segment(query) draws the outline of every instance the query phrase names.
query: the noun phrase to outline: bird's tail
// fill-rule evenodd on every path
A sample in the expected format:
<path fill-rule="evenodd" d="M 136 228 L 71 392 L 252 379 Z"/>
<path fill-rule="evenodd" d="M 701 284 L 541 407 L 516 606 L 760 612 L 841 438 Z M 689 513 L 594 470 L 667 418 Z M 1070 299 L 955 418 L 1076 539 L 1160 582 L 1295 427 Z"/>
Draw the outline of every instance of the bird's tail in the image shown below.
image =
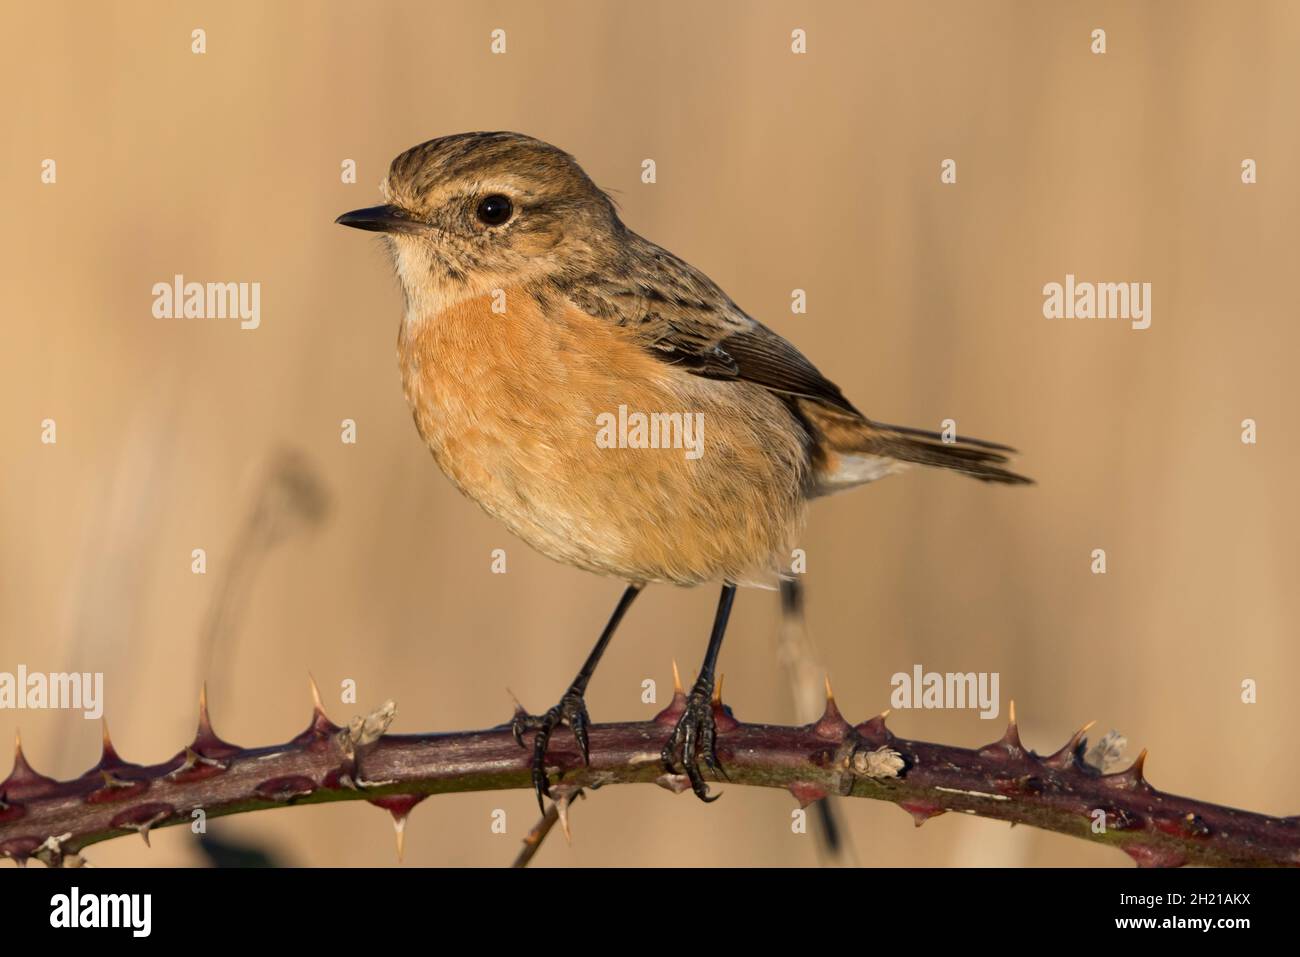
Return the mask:
<path fill-rule="evenodd" d="M 918 429 L 872 422 L 866 441 L 861 451 L 889 458 L 901 462 L 948 469 L 971 476 L 982 481 L 1016 485 L 1033 484 L 1033 480 L 1004 468 L 1016 450 L 1006 445 L 965 437 L 946 438 L 940 433 Z"/>
<path fill-rule="evenodd" d="M 828 494 L 880 479 L 913 464 L 948 469 L 988 482 L 1016 485 L 1033 484 L 1033 480 L 1005 468 L 1015 450 L 1008 446 L 988 441 L 872 421 L 855 412 L 830 408 L 820 403 L 798 401 L 797 412 L 813 436 L 818 455 L 816 494 Z"/>

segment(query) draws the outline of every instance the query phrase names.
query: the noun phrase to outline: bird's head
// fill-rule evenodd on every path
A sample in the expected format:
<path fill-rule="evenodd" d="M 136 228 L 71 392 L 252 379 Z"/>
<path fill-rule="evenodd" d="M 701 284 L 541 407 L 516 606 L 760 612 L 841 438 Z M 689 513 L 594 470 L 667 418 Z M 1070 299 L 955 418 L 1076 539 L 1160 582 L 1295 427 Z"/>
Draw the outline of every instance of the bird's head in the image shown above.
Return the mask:
<path fill-rule="evenodd" d="M 569 154 L 535 138 L 513 132 L 476 132 L 446 136 L 412 147 L 394 159 L 381 188 L 386 204 L 344 213 L 336 223 L 384 234 L 409 303 L 423 311 L 511 285 L 556 279 L 590 269 L 613 248 L 623 227 L 608 196 L 597 187 Z"/>

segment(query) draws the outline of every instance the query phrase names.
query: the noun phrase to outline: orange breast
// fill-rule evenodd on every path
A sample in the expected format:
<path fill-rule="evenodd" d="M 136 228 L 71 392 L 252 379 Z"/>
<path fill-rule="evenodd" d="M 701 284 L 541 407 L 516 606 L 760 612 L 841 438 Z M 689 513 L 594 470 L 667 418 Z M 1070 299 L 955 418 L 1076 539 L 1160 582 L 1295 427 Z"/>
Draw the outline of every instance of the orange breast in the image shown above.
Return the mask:
<path fill-rule="evenodd" d="M 691 584 L 712 580 L 757 581 L 788 561 L 788 545 L 801 519 L 807 464 L 800 435 L 786 411 L 767 391 L 751 385 L 704 380 L 657 360 L 615 324 L 587 315 L 563 300 L 539 301 L 524 288 L 505 289 L 505 313 L 493 313 L 490 295 L 466 300 L 431 317 L 407 317 L 398 342 L 405 391 L 418 427 L 441 468 L 458 487 L 545 555 L 570 564 L 626 579 Z M 636 432 L 636 414 L 658 417 L 649 431 Z M 652 441 L 669 447 L 637 447 L 637 439 Z"/>

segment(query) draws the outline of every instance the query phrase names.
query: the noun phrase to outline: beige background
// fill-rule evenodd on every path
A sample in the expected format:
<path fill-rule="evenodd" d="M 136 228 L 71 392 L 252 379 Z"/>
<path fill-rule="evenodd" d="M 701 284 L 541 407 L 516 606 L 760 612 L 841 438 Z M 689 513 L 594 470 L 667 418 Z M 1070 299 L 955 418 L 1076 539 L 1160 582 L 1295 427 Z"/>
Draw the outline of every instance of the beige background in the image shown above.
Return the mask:
<path fill-rule="evenodd" d="M 390 158 L 422 139 L 468 129 L 519 129 L 563 146 L 618 197 L 628 224 L 702 267 L 743 306 L 796 343 L 871 416 L 931 427 L 952 416 L 965 432 L 1018 445 L 1036 489 L 991 488 L 950 475 L 915 473 L 818 504 L 807 532 L 811 627 L 850 718 L 886 707 L 892 673 L 911 669 L 999 671 L 1030 747 L 1051 751 L 1087 718 L 1125 731 L 1159 787 L 1275 814 L 1300 812 L 1297 615 L 1296 254 L 1300 6 L 1288 2 L 1040 3 L 7 3 L 0 58 L 4 107 L 0 383 L 0 670 L 104 670 L 114 740 L 128 760 L 158 762 L 189 740 L 200 671 L 207 672 L 218 731 L 248 746 L 288 738 L 306 724 L 308 670 L 325 686 L 336 719 L 394 697 L 399 731 L 485 727 L 509 715 L 508 686 L 535 710 L 557 699 L 613 605 L 620 585 L 548 563 L 463 500 L 440 475 L 409 422 L 393 355 L 401 297 L 377 241 L 330 224 L 340 211 L 371 204 Z M 815 864 L 812 838 L 790 834 L 788 793 L 729 787 L 713 807 L 648 787 L 606 789 L 576 810 L 574 844 L 548 843 L 539 864 Z M 864 864 L 1126 864 L 1123 854 L 1063 837 L 948 815 L 917 831 L 896 806 L 863 801 L 839 805 Z M 639 682 L 653 676 L 666 689 L 673 656 L 692 674 L 703 652 L 715 593 L 658 587 L 633 610 L 589 694 L 597 721 L 646 717 Z M 387 816 L 360 803 L 257 814 L 215 823 L 216 833 L 258 841 L 301 864 L 384 864 L 394 860 Z M 508 861 L 536 812 L 528 792 L 431 799 L 411 819 L 407 864 L 496 865 Z M 728 700 L 744 719 L 791 720 L 772 593 L 742 592 L 722 660 Z M 330 499 L 320 522 L 296 520 L 267 555 L 241 534 L 277 449 L 297 449 Z M 150 287 L 180 271 L 189 279 L 262 283 L 262 327 L 152 319 Z M 1070 272 L 1088 280 L 1152 282 L 1153 326 L 1043 319 L 1041 286 Z M 31 761 L 46 774 L 78 774 L 97 757 L 99 727 L 67 713 L 0 712 L 0 736 L 21 725 Z M 186 865 L 198 860 L 183 828 L 92 848 L 95 864 Z M 898 733 L 974 746 L 1002 731 L 968 711 L 897 714 Z M 238 618 L 204 669 L 198 636 L 233 561 Z M 489 55 L 489 30 L 507 29 L 508 54 Z M 509 574 L 489 574 L 491 549 L 507 549 Z M 1258 446 L 1238 440 L 1244 417 L 1259 420 Z M 359 683 L 358 706 L 337 701 L 343 678 Z M 1108 549 L 1109 575 L 1088 572 L 1095 547 Z M 789 53 L 792 28 L 808 30 L 808 55 Z M 39 443 L 42 418 L 58 420 L 57 446 Z M 359 422 L 358 445 L 339 443 L 342 418 Z M 1245 677 L 1259 680 L 1259 704 L 1238 702 Z M 808 290 L 808 315 L 789 314 L 793 288 Z M 194 547 L 209 550 L 209 574 L 190 574 Z M 1107 29 L 1109 53 L 1089 53 L 1090 30 Z M 938 183 L 945 157 L 958 160 L 958 185 Z M 1244 157 L 1259 161 L 1259 184 L 1240 184 Z M 509 835 L 488 830 L 495 807 L 508 811 Z M 190 53 L 192 28 L 207 29 L 208 53 Z M 45 157 L 58 160 L 57 185 L 39 183 Z M 344 158 L 357 160 L 358 184 L 339 183 Z M 638 180 L 645 157 L 658 161 L 658 184 Z"/>

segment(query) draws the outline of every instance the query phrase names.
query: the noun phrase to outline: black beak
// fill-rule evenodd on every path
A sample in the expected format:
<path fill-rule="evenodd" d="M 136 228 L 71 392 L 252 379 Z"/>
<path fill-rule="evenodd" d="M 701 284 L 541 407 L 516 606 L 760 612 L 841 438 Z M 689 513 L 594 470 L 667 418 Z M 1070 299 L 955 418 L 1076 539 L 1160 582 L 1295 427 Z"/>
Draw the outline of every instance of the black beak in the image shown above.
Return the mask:
<path fill-rule="evenodd" d="M 391 205 L 381 205 L 374 207 L 359 209 L 344 213 L 335 220 L 336 223 L 355 228 L 370 231 L 392 233 L 408 233 L 417 231 L 421 228 L 421 224 L 411 219 L 405 209 Z"/>

